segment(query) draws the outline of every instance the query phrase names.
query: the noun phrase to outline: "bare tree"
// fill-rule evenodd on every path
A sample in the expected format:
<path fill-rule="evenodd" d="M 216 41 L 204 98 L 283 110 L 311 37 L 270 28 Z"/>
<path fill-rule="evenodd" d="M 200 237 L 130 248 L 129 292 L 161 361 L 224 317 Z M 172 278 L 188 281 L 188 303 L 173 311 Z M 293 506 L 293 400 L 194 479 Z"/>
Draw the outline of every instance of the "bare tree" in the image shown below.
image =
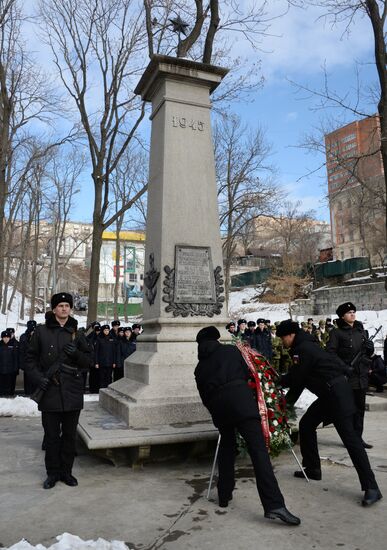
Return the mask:
<path fill-rule="evenodd" d="M 377 108 L 380 124 L 380 138 L 377 149 L 371 154 L 376 155 L 381 155 L 384 172 L 384 201 L 386 205 L 387 187 L 387 69 L 386 62 L 387 56 L 386 39 L 387 0 L 321 0 L 317 1 L 307 0 L 289 0 L 290 4 L 305 7 L 309 5 L 322 7 L 323 17 L 330 21 L 334 26 L 341 26 L 344 33 L 349 32 L 353 23 L 357 18 L 364 17 L 368 19 L 372 29 L 374 49 L 373 61 L 376 67 L 378 80 L 378 87 L 375 91 Z M 355 118 L 372 115 L 375 113 L 364 111 L 359 101 L 360 93 L 351 104 L 346 93 L 342 96 L 332 91 L 326 79 L 324 90 L 310 90 L 321 98 L 321 105 L 326 107 L 333 106 L 350 111 Z M 385 232 L 387 236 L 387 206 L 386 206 L 384 218 Z"/>
<path fill-rule="evenodd" d="M 262 214 L 274 214 L 279 196 L 279 191 L 273 180 L 274 169 L 269 163 L 270 147 L 266 142 L 262 128 L 253 132 L 243 125 L 238 117 L 234 116 L 220 121 L 215 128 L 214 135 L 216 168 L 218 185 L 218 198 L 220 214 L 220 223 L 223 239 L 226 298 L 228 299 L 230 280 L 230 269 L 233 255 L 238 243 L 243 237 L 246 227 Z"/>
<path fill-rule="evenodd" d="M 302 296 L 305 288 L 312 279 L 307 269 L 308 265 L 313 265 L 318 259 L 321 236 L 317 230 L 313 211 L 303 212 L 299 201 L 295 203 L 286 200 L 279 215 L 271 219 L 266 232 L 266 237 L 271 247 L 275 248 L 281 255 L 281 264 L 273 265 L 267 285 L 280 301 L 287 299 L 290 317 L 292 314 L 292 301 L 296 298 Z"/>
<path fill-rule="evenodd" d="M 111 225 L 143 195 L 147 188 L 146 184 L 123 205 L 121 209 L 110 216 L 107 215 L 110 201 L 110 179 L 117 167 L 122 156 L 133 138 L 144 115 L 144 107 L 132 93 L 134 79 L 138 79 L 141 66 L 141 54 L 146 43 L 141 14 L 136 8 L 137 4 L 132 0 L 41 0 L 40 11 L 47 40 L 54 55 L 54 60 L 58 73 L 66 91 L 73 101 L 78 113 L 80 124 L 84 133 L 88 149 L 94 187 L 93 227 L 90 275 L 88 321 L 95 320 L 97 313 L 98 289 L 100 266 L 100 254 L 103 231 Z"/>
<path fill-rule="evenodd" d="M 20 0 L 0 0 L 0 227 L 3 227 L 10 190 L 18 188 L 18 183 L 30 168 L 31 156 L 24 156 L 18 153 L 19 149 L 27 147 L 31 135 L 38 132 L 37 126 L 50 123 L 53 115 L 60 110 L 61 104 L 52 87 L 48 78 L 35 63 L 33 57 L 27 53 L 27 48 L 23 39 L 23 16 Z M 2 298 L 3 276 L 4 278 L 3 261 L 6 244 L 4 232 L 0 230 L 0 257 L 1 261 L 0 276 L 0 302 Z M 23 166 L 21 158 L 26 162 Z M 19 159 L 14 159 L 17 154 Z"/>

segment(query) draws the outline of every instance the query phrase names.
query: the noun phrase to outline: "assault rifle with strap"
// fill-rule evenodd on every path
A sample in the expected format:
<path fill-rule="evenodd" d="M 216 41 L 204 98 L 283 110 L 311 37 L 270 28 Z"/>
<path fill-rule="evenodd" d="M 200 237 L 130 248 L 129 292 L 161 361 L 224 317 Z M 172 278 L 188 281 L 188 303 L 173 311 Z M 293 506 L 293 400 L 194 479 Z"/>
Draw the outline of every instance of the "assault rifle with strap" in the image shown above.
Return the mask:
<path fill-rule="evenodd" d="M 357 362 L 363 354 L 364 352 L 365 351 L 361 348 L 354 357 L 351 362 L 350 365 L 351 369 L 352 367 L 353 369 Z M 374 334 L 368 339 L 372 341 L 373 341 L 382 328 L 382 325 L 380 325 L 376 330 Z"/>
<path fill-rule="evenodd" d="M 63 352 L 59 356 L 44 374 L 44 378 L 48 379 L 50 384 L 59 385 L 59 375 L 62 370 L 70 369 L 75 371 L 76 373 L 77 369 L 73 367 L 66 366 L 65 362 L 67 356 Z M 86 330 L 81 328 L 77 332 L 72 335 L 72 342 L 76 344 L 83 338 L 88 335 L 90 331 L 90 326 Z M 39 387 L 30 395 L 30 398 L 39 404 L 42 399 L 44 395 L 46 390 Z"/>

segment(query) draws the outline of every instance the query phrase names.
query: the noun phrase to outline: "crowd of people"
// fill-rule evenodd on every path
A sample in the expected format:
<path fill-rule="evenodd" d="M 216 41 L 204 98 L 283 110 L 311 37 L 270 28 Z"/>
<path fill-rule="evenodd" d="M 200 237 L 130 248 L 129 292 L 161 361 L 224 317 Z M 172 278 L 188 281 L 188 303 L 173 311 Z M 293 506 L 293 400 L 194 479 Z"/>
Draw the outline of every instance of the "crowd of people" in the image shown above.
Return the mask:
<path fill-rule="evenodd" d="M 291 406 L 295 404 L 303 391 L 307 389 L 318 397 L 302 417 L 299 426 L 299 436 L 303 470 L 294 471 L 294 478 L 322 480 L 322 472 L 317 439 L 317 426 L 333 424 L 348 452 L 359 478 L 361 489 L 364 493 L 362 506 L 371 506 L 383 498 L 365 450 L 373 446 L 363 440 L 365 401 L 374 350 L 374 343 L 360 321 L 356 321 L 356 306 L 350 302 L 339 305 L 336 311 L 337 319 L 333 324 L 330 319 L 319 322 L 317 327 L 311 318 L 301 326 L 291 319 L 272 325 L 270 321 L 260 318 L 255 322 L 241 319 L 236 323 L 232 321 L 225 326 L 235 339 L 240 339 L 249 348 L 263 355 L 273 363 L 277 353 L 275 339 L 279 339 L 282 353 L 288 354 L 289 365 L 281 363 L 281 354 L 277 358 L 279 365 L 275 384 L 282 388 L 288 388 L 285 401 Z M 288 510 L 269 461 L 260 420 L 264 421 L 265 407 L 256 405 L 257 399 L 251 400 L 251 389 L 258 395 L 261 382 L 255 381 L 244 358 L 240 345 L 232 346 L 219 343 L 220 334 L 215 326 L 202 328 L 197 335 L 199 361 L 195 371 L 196 384 L 203 403 L 207 407 L 220 434 L 218 461 L 218 498 L 220 507 L 227 507 L 232 497 L 235 484 L 235 474 L 234 470 L 236 441 L 235 432 L 239 433 L 245 441 L 254 469 L 258 492 L 266 517 L 280 520 L 291 525 L 300 525 L 300 519 Z M 386 368 L 384 364 L 382 371 L 386 384 Z"/>
<path fill-rule="evenodd" d="M 292 363 L 292 359 L 287 348 L 283 346 L 282 340 L 277 334 L 277 328 L 280 323 L 278 320 L 273 323 L 269 319 L 258 318 L 256 322 L 241 318 L 237 322 L 231 321 L 226 325 L 226 329 L 234 337 L 248 342 L 250 346 L 266 357 L 275 369 L 280 373 L 286 373 Z M 328 317 L 315 323 L 313 318 L 309 318 L 306 322 L 300 322 L 300 329 L 311 335 L 313 339 L 322 349 L 337 352 L 337 335 L 342 333 L 347 324 L 341 317 L 334 319 Z M 385 337 L 382 357 L 373 353 L 368 366 L 368 373 L 365 379 L 369 385 L 373 387 L 376 392 L 383 392 L 386 381 L 382 373 L 387 365 L 387 336 Z M 354 334 L 362 341 L 368 333 L 359 321 L 354 321 L 355 330 Z"/>
<path fill-rule="evenodd" d="M 86 331 L 86 337 L 92 349 L 93 361 L 89 368 L 82 373 L 84 384 L 84 392 L 88 389 L 89 393 L 98 393 L 100 388 L 107 387 L 110 383 L 124 377 L 124 360 L 136 350 L 137 336 L 142 332 L 142 326 L 136 322 L 130 326 L 121 326 L 120 320 L 114 320 L 109 324 L 102 324 L 96 321 L 91 324 Z M 27 348 L 36 330 L 37 324 L 36 320 L 29 320 L 25 331 L 18 340 L 15 334 L 15 329 L 10 327 L 1 332 L 0 351 L 0 397 L 13 397 L 16 392 L 17 377 L 23 370 L 24 380 L 24 395 L 30 396 L 36 388 L 25 368 Z M 51 317 L 51 312 L 47 312 L 46 319 Z"/>

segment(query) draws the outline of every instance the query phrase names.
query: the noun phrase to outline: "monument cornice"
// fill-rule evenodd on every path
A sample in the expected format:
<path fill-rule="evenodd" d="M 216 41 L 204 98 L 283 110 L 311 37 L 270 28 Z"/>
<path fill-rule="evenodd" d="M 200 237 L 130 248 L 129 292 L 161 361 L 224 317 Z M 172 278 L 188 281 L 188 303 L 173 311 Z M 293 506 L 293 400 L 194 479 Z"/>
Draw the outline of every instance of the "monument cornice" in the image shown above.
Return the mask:
<path fill-rule="evenodd" d="M 229 69 L 199 62 L 183 58 L 179 58 L 163 55 L 155 54 L 152 57 L 144 73 L 136 87 L 134 93 L 141 96 L 144 101 L 151 101 L 160 78 L 168 78 L 176 80 L 204 85 L 208 87 L 211 93 L 214 91 L 229 71 Z"/>

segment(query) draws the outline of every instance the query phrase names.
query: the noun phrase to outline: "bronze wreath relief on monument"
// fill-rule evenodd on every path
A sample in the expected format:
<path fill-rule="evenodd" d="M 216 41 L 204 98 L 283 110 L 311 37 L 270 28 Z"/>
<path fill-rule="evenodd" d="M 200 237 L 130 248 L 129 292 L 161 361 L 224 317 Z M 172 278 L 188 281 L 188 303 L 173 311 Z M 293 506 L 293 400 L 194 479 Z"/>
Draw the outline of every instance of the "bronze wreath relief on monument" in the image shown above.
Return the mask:
<path fill-rule="evenodd" d="M 174 317 L 203 316 L 213 317 L 221 312 L 225 299 L 222 295 L 224 291 L 224 284 L 221 267 L 212 268 L 211 251 L 210 247 L 202 247 L 183 245 L 175 245 L 175 269 L 167 265 L 163 267 L 166 275 L 163 284 L 163 301 L 169 304 L 164 311 L 172 312 Z"/>

